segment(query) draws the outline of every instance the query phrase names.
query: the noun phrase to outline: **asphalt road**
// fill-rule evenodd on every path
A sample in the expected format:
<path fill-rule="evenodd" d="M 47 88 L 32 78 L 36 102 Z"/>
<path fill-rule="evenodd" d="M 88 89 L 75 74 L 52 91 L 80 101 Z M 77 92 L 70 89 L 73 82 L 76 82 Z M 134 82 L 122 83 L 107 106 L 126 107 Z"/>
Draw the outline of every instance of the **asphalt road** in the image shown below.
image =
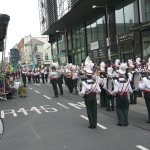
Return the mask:
<path fill-rule="evenodd" d="M 130 105 L 129 118 L 129 126 L 125 127 L 120 127 L 116 126 L 117 120 L 116 112 L 107 112 L 106 108 L 102 108 L 98 106 L 98 127 L 95 129 L 88 129 L 89 124 L 87 118 L 86 109 L 82 98 L 74 94 L 70 94 L 66 86 L 63 85 L 64 93 L 63 97 L 61 94 L 58 98 L 53 98 L 53 90 L 51 84 L 39 84 L 35 85 L 31 83 L 29 86 L 27 83 L 28 98 L 21 98 L 18 94 L 13 100 L 1 101 L 0 103 L 1 117 L 4 123 L 4 134 L 0 142 L 0 150 L 140 150 L 138 149 L 146 150 L 150 149 L 150 124 L 146 124 L 147 116 L 147 112 L 145 104 L 143 99 L 138 99 L 138 104 L 134 105 Z M 99 100 L 99 96 L 97 96 L 98 102 Z"/>

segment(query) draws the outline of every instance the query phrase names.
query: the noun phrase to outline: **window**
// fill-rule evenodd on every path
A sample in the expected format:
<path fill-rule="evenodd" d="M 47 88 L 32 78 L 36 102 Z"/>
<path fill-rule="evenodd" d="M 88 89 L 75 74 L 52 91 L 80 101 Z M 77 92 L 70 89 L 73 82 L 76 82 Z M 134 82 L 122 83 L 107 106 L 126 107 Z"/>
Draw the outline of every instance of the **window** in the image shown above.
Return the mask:
<path fill-rule="evenodd" d="M 123 10 L 123 6 L 122 2 L 121 2 L 117 4 L 115 10 L 116 8 L 115 12 L 116 24 L 116 34 L 118 35 L 125 32 L 124 25 L 124 17 Z"/>
<path fill-rule="evenodd" d="M 76 33 L 74 28 L 72 35 L 73 41 L 73 49 L 76 48 Z"/>
<path fill-rule="evenodd" d="M 65 51 L 65 44 L 64 35 L 60 35 L 58 39 L 58 44 L 59 52 L 64 51 Z"/>
<path fill-rule="evenodd" d="M 88 49 L 89 50 L 91 50 L 91 30 L 90 21 L 87 21 L 86 24 L 87 39 Z"/>
<path fill-rule="evenodd" d="M 49 60 L 48 53 L 45 53 L 45 60 Z"/>
<path fill-rule="evenodd" d="M 81 46 L 84 46 L 85 38 L 85 29 L 82 24 L 80 27 L 80 36 L 81 42 Z"/>
<path fill-rule="evenodd" d="M 71 50 L 72 49 L 71 42 L 71 33 L 69 31 L 67 38 L 68 36 L 68 49 Z"/>
<path fill-rule="evenodd" d="M 103 18 L 99 15 L 97 18 L 97 25 L 98 35 L 98 39 L 100 47 L 100 48 L 103 47 L 104 47 L 104 29 Z"/>
<path fill-rule="evenodd" d="M 58 53 L 57 46 L 57 42 L 53 42 L 55 43 L 52 43 L 52 51 L 53 55 Z"/>
<path fill-rule="evenodd" d="M 92 19 L 91 22 L 92 22 L 91 25 L 92 39 L 91 40 L 92 42 L 96 42 L 97 40 L 97 30 L 96 17 Z"/>

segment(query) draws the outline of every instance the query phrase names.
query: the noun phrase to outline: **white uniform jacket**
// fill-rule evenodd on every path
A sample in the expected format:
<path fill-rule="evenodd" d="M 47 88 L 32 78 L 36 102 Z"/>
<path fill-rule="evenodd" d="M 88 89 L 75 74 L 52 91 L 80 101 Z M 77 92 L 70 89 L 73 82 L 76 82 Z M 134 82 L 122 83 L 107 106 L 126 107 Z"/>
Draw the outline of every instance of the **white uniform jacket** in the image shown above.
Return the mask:
<path fill-rule="evenodd" d="M 150 92 L 150 80 L 148 79 L 146 78 L 148 77 L 144 77 L 143 76 L 142 81 L 143 82 L 139 83 L 139 89 L 143 91 L 143 93 L 145 93 Z"/>
<path fill-rule="evenodd" d="M 87 83 L 85 81 L 82 82 L 82 89 L 80 93 L 78 94 L 81 96 L 85 96 L 83 95 L 93 93 L 97 94 L 101 92 L 100 88 L 98 84 L 98 81 L 97 81 L 93 84 L 86 84 L 89 82 L 92 82 L 93 80 L 94 79 L 91 79 L 87 80 Z"/>
<path fill-rule="evenodd" d="M 133 93 L 133 91 L 130 84 L 130 80 L 128 79 L 126 83 L 121 83 L 117 81 L 119 80 L 114 80 L 113 85 L 114 83 L 114 89 L 111 93 L 111 95 L 126 95 L 129 93 L 127 92 L 132 93 Z M 124 81 L 126 79 L 122 78 L 119 78 L 120 81 Z"/>

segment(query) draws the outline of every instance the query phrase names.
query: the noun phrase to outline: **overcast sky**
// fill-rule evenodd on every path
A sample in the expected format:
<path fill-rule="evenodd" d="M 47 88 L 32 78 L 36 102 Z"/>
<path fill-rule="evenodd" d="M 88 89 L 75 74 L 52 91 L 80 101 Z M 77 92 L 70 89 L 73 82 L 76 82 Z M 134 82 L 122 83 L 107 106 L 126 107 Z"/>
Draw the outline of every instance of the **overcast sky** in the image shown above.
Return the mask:
<path fill-rule="evenodd" d="M 7 43 L 6 50 L 6 56 L 8 56 L 8 53 L 13 46 L 21 40 L 21 38 L 30 34 L 35 37 L 40 36 L 41 36 L 40 31 L 39 15 L 38 6 L 38 0 L 0 0 L 0 13 L 4 14 L 8 14 L 10 16 L 10 20 L 8 28 Z"/>

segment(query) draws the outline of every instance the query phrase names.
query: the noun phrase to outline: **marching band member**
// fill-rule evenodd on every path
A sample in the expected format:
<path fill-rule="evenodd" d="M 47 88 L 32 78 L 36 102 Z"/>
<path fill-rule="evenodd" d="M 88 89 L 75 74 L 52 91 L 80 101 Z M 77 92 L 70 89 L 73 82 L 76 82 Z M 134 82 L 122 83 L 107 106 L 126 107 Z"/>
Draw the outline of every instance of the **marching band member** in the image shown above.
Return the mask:
<path fill-rule="evenodd" d="M 130 83 L 132 90 L 134 90 L 133 76 L 133 75 L 135 71 L 134 70 L 134 66 L 132 60 L 128 60 L 129 67 L 128 78 L 130 81 Z M 135 91 L 137 90 L 133 91 L 134 92 L 130 94 L 130 104 L 136 104 L 137 102 L 137 91 Z"/>
<path fill-rule="evenodd" d="M 32 71 L 30 67 L 28 71 L 27 71 L 28 83 L 30 84 L 31 81 Z"/>
<path fill-rule="evenodd" d="M 73 91 L 73 85 L 71 73 L 70 68 L 72 65 L 71 63 L 68 68 L 66 70 L 65 74 L 66 78 L 66 82 L 69 90 L 71 94 Z"/>
<path fill-rule="evenodd" d="M 96 94 L 100 93 L 100 91 L 101 91 L 97 80 L 96 82 L 92 79 L 93 71 L 87 69 L 86 71 L 87 79 L 87 80 L 82 82 L 82 89 L 80 93 L 79 91 L 79 94 L 80 96 L 84 96 L 85 106 L 86 104 L 87 113 L 90 125 L 88 128 L 92 129 L 96 128 L 97 124 L 97 103 Z"/>
<path fill-rule="evenodd" d="M 144 95 L 145 102 L 147 107 L 148 115 L 148 121 L 145 122 L 150 123 L 150 59 L 149 57 L 148 68 L 148 76 L 147 77 L 143 77 L 141 81 L 139 81 L 139 88 L 143 91 Z"/>
<path fill-rule="evenodd" d="M 37 68 L 36 67 L 34 75 L 36 84 L 38 83 L 38 79 L 39 73 Z"/>
<path fill-rule="evenodd" d="M 63 91 L 61 79 L 61 66 L 58 66 L 58 70 L 56 71 L 57 73 L 57 81 L 60 91 L 60 95 L 63 95 Z"/>
<path fill-rule="evenodd" d="M 116 95 L 116 109 L 118 120 L 118 124 L 116 125 L 120 126 L 124 126 L 122 125 L 127 126 L 128 124 L 128 119 L 129 103 L 128 96 L 127 96 L 129 91 L 129 93 L 132 93 L 133 92 L 130 84 L 130 80 L 128 78 L 127 82 L 126 79 L 124 77 L 126 71 L 127 65 L 126 63 L 122 63 L 120 66 L 120 68 L 118 72 L 119 72 L 119 76 L 118 81 L 116 78 L 114 81 L 114 90 L 111 92 L 109 93 L 112 95 Z"/>
<path fill-rule="evenodd" d="M 54 92 L 55 96 L 54 94 L 54 98 L 57 98 L 58 96 L 57 82 L 57 77 L 56 66 L 53 66 L 51 71 L 50 74 L 50 78 Z"/>
<path fill-rule="evenodd" d="M 26 87 L 26 79 L 27 69 L 24 67 L 22 71 L 22 79 L 24 87 Z"/>
<path fill-rule="evenodd" d="M 35 83 L 35 69 L 32 69 L 32 72 L 31 72 L 33 83 Z"/>
<path fill-rule="evenodd" d="M 120 60 L 118 58 L 115 62 L 115 70 L 113 72 L 113 76 L 115 77 L 119 77 L 118 70 L 119 72 L 119 66 Z"/>
<path fill-rule="evenodd" d="M 40 83 L 40 68 L 38 66 L 37 71 L 37 82 Z"/>
<path fill-rule="evenodd" d="M 48 74 L 49 72 L 48 67 L 45 67 L 44 70 L 44 74 L 46 83 L 49 81 L 47 80 L 48 78 Z"/>
<path fill-rule="evenodd" d="M 78 73 L 76 69 L 76 68 L 75 64 L 72 68 L 74 72 L 73 73 L 73 78 L 72 76 L 73 84 L 73 85 L 75 89 L 75 94 L 77 94 L 77 83 L 78 77 Z"/>
<path fill-rule="evenodd" d="M 138 57 L 136 60 L 136 64 L 135 62 L 136 67 L 135 71 L 138 73 L 141 73 L 142 72 L 141 63 L 141 59 Z M 142 97 L 142 91 L 140 90 L 138 91 L 137 92 L 138 97 Z"/>
<path fill-rule="evenodd" d="M 105 90 L 103 88 L 104 84 L 106 80 L 105 66 L 105 64 L 103 61 L 100 65 L 100 77 L 98 77 L 98 83 L 100 87 L 101 91 L 100 96 L 100 102 L 101 106 L 99 107 L 106 107 L 106 101 L 105 94 Z"/>
<path fill-rule="evenodd" d="M 105 97 L 106 99 L 106 107 L 107 107 L 106 111 L 110 111 L 110 110 L 114 111 L 114 96 L 109 94 L 108 92 L 107 85 L 107 81 L 106 79 L 103 87 L 103 89 L 107 90 L 106 91 Z M 107 79 L 108 77 L 112 78 L 113 76 L 113 68 L 112 67 L 108 67 L 107 70 Z M 110 100 L 111 102 L 111 110 L 110 107 Z"/>
<path fill-rule="evenodd" d="M 45 84 L 44 78 L 44 74 L 45 70 L 43 65 L 42 64 L 40 71 L 40 76 L 41 74 L 43 84 Z"/>

